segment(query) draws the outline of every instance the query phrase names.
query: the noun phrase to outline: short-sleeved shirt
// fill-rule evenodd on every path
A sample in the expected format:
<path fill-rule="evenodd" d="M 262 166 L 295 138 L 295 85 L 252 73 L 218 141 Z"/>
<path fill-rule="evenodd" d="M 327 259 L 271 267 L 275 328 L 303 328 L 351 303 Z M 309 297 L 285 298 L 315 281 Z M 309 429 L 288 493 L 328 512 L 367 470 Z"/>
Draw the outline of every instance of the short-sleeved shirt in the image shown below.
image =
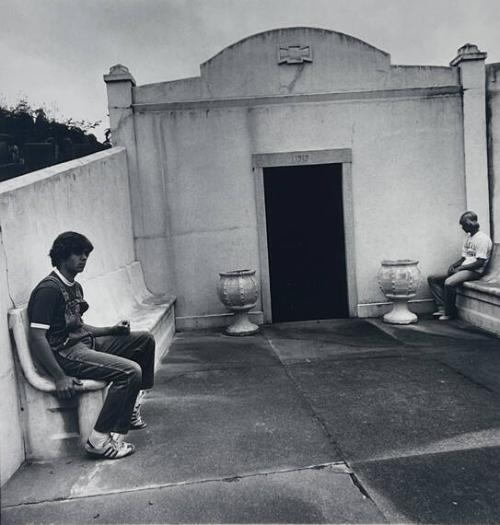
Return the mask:
<path fill-rule="evenodd" d="M 462 252 L 462 256 L 465 259 L 463 264 L 470 264 L 477 261 L 478 258 L 485 259 L 484 264 L 479 268 L 474 269 L 475 272 L 483 274 L 486 268 L 491 255 L 492 247 L 492 242 L 488 235 L 487 235 L 480 230 L 473 235 L 468 234 L 464 242 Z"/>
<path fill-rule="evenodd" d="M 76 281 L 68 285 L 54 271 L 37 285 L 31 294 L 28 305 L 28 315 L 31 327 L 44 329 L 48 330 L 46 336 L 51 347 L 55 350 L 72 345 L 79 341 L 92 339 L 90 333 L 84 328 L 82 316 L 89 306 L 84 299 L 82 286 Z"/>

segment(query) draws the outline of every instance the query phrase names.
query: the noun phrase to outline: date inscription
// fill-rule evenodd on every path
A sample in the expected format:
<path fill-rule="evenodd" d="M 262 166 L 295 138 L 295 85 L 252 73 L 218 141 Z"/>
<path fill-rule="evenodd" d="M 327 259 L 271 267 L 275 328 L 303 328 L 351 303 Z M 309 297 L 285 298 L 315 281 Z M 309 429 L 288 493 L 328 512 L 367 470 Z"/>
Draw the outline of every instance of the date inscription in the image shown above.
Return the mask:
<path fill-rule="evenodd" d="M 308 154 L 294 154 L 293 157 L 293 162 L 297 164 L 303 164 L 309 162 L 310 158 L 310 155 Z"/>

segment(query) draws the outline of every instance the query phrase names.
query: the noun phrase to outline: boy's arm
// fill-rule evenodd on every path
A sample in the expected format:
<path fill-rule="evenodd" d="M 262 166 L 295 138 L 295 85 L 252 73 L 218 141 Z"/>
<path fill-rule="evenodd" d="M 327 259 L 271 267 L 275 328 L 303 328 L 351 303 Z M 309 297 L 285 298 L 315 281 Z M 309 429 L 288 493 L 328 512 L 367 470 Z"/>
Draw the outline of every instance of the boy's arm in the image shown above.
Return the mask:
<path fill-rule="evenodd" d="M 450 275 L 456 272 L 459 267 L 461 266 L 465 259 L 465 257 L 461 257 L 460 259 L 451 265 L 450 266 L 448 270 L 448 274 Z"/>
<path fill-rule="evenodd" d="M 456 271 L 470 270 L 474 270 L 483 267 L 487 259 L 478 257 L 474 262 L 465 265 L 461 265 L 456 268 Z"/>
<path fill-rule="evenodd" d="M 130 325 L 129 321 L 123 320 L 113 326 L 103 327 L 96 327 L 91 325 L 85 324 L 83 325 L 86 330 L 96 337 L 106 336 L 111 335 L 128 335 L 130 332 Z"/>
<path fill-rule="evenodd" d="M 81 384 L 79 380 L 73 377 L 66 375 L 58 363 L 46 338 L 46 330 L 44 329 L 31 327 L 29 331 L 30 341 L 30 346 L 36 357 L 55 381 L 57 396 L 64 399 L 72 397 Z"/>

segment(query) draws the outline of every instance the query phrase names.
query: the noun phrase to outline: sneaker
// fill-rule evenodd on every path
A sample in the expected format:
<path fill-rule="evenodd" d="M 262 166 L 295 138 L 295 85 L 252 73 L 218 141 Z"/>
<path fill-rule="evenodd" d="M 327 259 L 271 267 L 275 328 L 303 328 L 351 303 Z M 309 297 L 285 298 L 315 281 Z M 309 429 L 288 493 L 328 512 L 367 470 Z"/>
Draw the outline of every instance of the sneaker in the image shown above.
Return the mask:
<path fill-rule="evenodd" d="M 115 440 L 111 436 L 99 447 L 94 446 L 88 439 L 84 448 L 87 453 L 92 456 L 104 459 L 119 459 L 128 456 L 135 452 L 135 446 L 131 443 L 123 441 L 119 442 Z"/>
<path fill-rule="evenodd" d="M 448 321 L 453 319 L 453 317 L 448 315 L 442 314 L 444 315 L 442 315 L 437 319 L 440 321 Z"/>
<path fill-rule="evenodd" d="M 131 416 L 129 427 L 132 430 L 138 430 L 147 427 L 147 423 L 142 419 L 141 412 L 141 405 L 137 404 L 134 408 L 133 412 Z"/>
<path fill-rule="evenodd" d="M 439 317 L 438 318 L 444 315 L 445 315 L 445 313 L 444 309 L 439 308 L 439 309 L 431 314 L 435 317 Z"/>

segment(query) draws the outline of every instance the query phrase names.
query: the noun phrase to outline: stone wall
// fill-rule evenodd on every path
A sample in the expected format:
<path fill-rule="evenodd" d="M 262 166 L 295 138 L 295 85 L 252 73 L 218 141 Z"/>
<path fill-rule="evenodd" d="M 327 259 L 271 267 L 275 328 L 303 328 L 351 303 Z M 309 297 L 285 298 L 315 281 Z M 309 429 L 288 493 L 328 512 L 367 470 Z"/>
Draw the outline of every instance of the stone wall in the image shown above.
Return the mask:
<path fill-rule="evenodd" d="M 114 148 L 87 157 L 41 170 L 0 184 L 0 225 L 1 229 L 0 276 L 0 408 L 4 423 L 0 427 L 0 460 L 2 485 L 24 460 L 23 437 L 12 351 L 7 324 L 7 313 L 9 308 L 25 304 L 34 285 L 52 270 L 47 253 L 55 237 L 63 231 L 72 230 L 80 232 L 89 237 L 95 248 L 89 260 L 82 282 L 113 271 L 135 260 L 134 254 L 126 151 L 122 148 Z"/>

